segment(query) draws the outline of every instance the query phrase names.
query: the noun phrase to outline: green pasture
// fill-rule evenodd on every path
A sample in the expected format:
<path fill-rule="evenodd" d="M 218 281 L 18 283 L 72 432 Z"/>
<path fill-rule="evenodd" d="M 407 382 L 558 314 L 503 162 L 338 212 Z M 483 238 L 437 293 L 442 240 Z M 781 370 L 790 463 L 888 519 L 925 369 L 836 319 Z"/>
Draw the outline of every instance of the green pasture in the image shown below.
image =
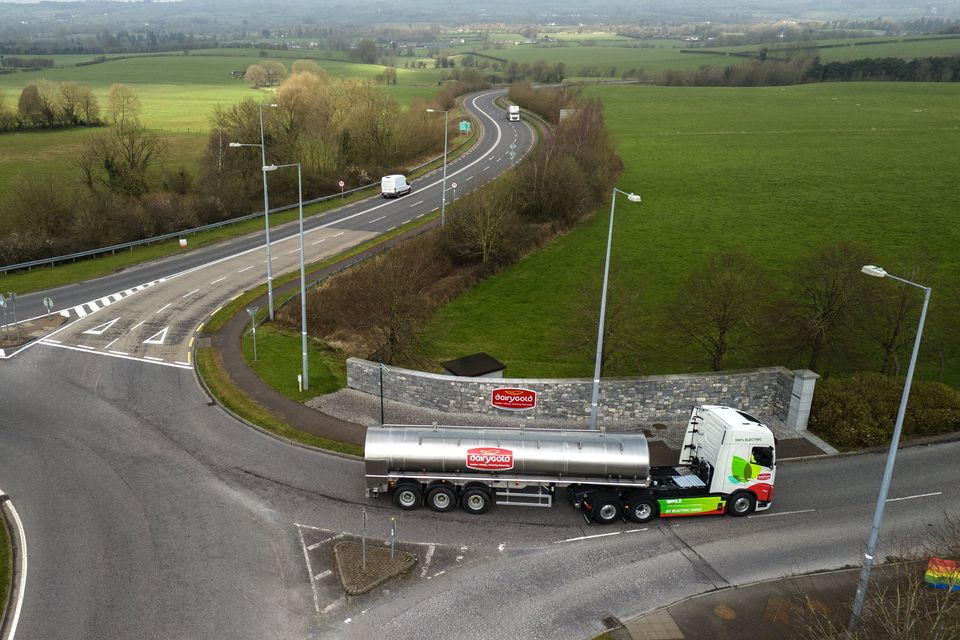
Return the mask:
<path fill-rule="evenodd" d="M 638 299 L 630 314 L 639 363 L 605 371 L 606 376 L 673 373 L 706 369 L 699 350 L 684 344 L 672 329 L 666 307 L 693 270 L 715 251 L 741 249 L 767 268 L 780 291 L 790 284 L 796 260 L 841 239 L 862 244 L 892 273 L 913 259 L 920 259 L 933 292 L 918 376 L 935 378 L 941 353 L 945 362 L 944 382 L 960 386 L 960 335 L 957 331 L 960 227 L 956 222 L 960 188 L 960 86 L 945 84 L 832 83 L 781 88 L 678 88 L 643 86 L 590 87 L 586 92 L 603 100 L 608 124 L 626 166 L 617 186 L 643 195 L 642 205 L 618 199 L 611 267 L 620 283 L 611 289 L 610 301 L 631 291 Z M 527 377 L 590 376 L 593 365 L 593 349 L 573 350 L 571 335 L 593 340 L 596 326 L 582 318 L 583 287 L 594 281 L 597 290 L 603 263 L 609 208 L 603 205 L 591 221 L 446 306 L 434 318 L 422 343 L 426 356 L 436 362 L 483 350 L 508 364 L 507 375 Z M 824 367 L 834 371 L 876 367 L 880 363 L 867 345 L 854 345 L 849 359 L 826 358 Z M 730 352 L 726 368 L 780 365 L 804 366 L 805 360 L 769 361 L 749 347 Z M 688 313 L 697 313 L 697 300 L 687 300 Z"/>
<path fill-rule="evenodd" d="M 908 38 L 886 38 L 880 37 L 822 40 L 809 43 L 784 43 L 780 46 L 769 46 L 771 53 L 775 55 L 778 48 L 800 47 L 809 44 L 817 47 L 817 53 L 823 62 L 848 61 L 856 59 L 897 57 L 909 60 L 918 57 L 947 56 L 960 55 L 960 36 L 945 38 L 941 36 L 915 36 Z M 715 51 L 746 52 L 756 52 L 762 47 L 755 45 L 707 49 Z M 735 59 L 726 64 L 735 64 Z"/>
<path fill-rule="evenodd" d="M 592 64 L 603 70 L 612 67 L 616 67 L 618 74 L 631 69 L 642 69 L 648 73 L 654 73 L 671 69 L 696 69 L 703 65 L 714 65 L 729 64 L 726 57 L 706 54 L 683 54 L 679 49 L 602 46 L 575 46 L 553 47 L 523 46 L 494 51 L 490 54 L 517 63 L 532 63 L 542 60 L 549 64 L 564 63 L 570 76 L 576 76 L 581 68 Z"/>

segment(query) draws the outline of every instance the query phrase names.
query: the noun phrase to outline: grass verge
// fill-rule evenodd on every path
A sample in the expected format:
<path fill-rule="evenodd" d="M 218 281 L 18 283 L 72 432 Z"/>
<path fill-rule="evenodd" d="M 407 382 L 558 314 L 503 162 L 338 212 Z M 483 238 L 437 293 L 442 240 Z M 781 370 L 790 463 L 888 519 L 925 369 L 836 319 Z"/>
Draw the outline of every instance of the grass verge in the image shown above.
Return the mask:
<path fill-rule="evenodd" d="M 237 389 L 223 367 L 220 359 L 213 348 L 203 348 L 196 351 L 196 363 L 197 371 L 216 400 L 233 413 L 261 428 L 285 439 L 331 451 L 360 456 L 364 454 L 361 446 L 334 441 L 309 434 L 290 427 L 263 407 Z"/>
<path fill-rule="evenodd" d="M 296 375 L 301 373 L 302 342 L 300 333 L 276 325 L 268 324 L 260 327 L 256 333 L 256 347 L 257 359 L 254 361 L 254 340 L 251 334 L 244 335 L 242 345 L 244 358 L 262 380 L 275 390 L 296 401 L 302 402 L 319 395 L 333 392 L 344 387 L 346 383 L 345 356 L 313 341 L 308 341 L 309 383 L 307 391 L 300 391 Z"/>

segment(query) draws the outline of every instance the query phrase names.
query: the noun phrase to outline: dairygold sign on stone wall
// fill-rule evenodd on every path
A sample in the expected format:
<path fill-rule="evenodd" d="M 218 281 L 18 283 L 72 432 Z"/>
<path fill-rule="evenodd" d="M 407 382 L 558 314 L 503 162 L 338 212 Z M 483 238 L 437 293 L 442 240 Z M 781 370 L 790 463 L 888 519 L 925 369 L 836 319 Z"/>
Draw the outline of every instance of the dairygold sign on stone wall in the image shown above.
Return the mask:
<path fill-rule="evenodd" d="M 535 391 L 518 388 L 497 388 L 492 391 L 491 398 L 491 404 L 498 408 L 516 411 L 530 410 L 536 407 L 537 394 Z"/>

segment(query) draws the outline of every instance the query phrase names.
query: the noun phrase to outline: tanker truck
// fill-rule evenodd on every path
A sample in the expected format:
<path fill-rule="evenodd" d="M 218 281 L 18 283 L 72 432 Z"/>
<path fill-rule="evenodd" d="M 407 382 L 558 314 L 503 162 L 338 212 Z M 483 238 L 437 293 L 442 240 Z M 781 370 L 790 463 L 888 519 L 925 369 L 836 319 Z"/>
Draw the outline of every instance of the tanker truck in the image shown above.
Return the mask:
<path fill-rule="evenodd" d="M 651 468 L 647 441 L 642 433 L 522 428 L 386 425 L 369 427 L 366 434 L 365 469 L 368 496 L 388 495 L 399 509 L 414 510 L 424 504 L 436 512 L 449 512 L 459 506 L 469 514 L 484 514 L 495 504 L 549 507 L 564 493 L 586 520 L 608 525 L 624 518 L 641 524 L 658 517 L 722 514 L 741 516 L 771 508 L 774 490 L 776 441 L 769 428 L 753 416 L 729 406 L 704 405 L 693 408 L 677 465 Z"/>

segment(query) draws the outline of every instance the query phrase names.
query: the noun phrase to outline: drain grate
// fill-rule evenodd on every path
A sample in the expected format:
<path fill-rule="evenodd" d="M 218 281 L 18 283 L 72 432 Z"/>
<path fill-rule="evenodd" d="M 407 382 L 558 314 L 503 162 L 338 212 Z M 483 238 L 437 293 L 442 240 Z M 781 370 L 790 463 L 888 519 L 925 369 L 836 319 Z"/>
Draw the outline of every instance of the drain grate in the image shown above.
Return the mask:
<path fill-rule="evenodd" d="M 617 628 L 622 627 L 622 623 L 614 616 L 605 616 L 601 621 L 606 629 L 613 629 Z"/>

